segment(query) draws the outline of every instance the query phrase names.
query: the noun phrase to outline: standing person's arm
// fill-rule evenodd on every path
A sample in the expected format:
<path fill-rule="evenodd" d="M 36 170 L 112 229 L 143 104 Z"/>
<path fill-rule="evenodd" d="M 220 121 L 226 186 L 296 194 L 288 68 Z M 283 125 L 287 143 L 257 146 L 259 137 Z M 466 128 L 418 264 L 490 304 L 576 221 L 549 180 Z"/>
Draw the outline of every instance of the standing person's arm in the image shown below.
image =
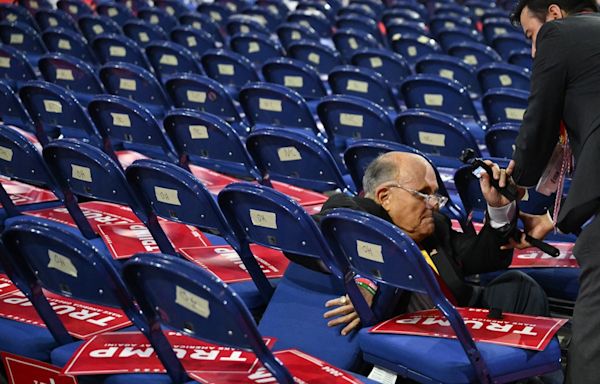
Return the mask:
<path fill-rule="evenodd" d="M 558 141 L 563 110 L 564 101 L 567 84 L 567 62 L 571 59 L 569 55 L 570 45 L 578 43 L 574 41 L 568 41 L 561 31 L 561 25 L 554 22 L 548 22 L 540 29 L 537 39 L 536 57 L 534 61 L 531 80 L 531 91 L 528 102 L 528 106 L 517 138 L 510 171 L 517 185 L 530 187 L 535 185 L 542 174 Z"/>

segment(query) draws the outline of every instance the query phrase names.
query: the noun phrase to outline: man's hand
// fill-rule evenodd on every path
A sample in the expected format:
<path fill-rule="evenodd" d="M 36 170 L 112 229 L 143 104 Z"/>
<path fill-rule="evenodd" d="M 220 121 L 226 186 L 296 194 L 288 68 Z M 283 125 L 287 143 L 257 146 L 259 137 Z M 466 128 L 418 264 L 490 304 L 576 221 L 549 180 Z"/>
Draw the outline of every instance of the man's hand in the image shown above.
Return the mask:
<path fill-rule="evenodd" d="M 334 307 L 338 307 L 328 311 L 324 314 L 324 318 L 328 319 L 333 318 L 326 324 L 330 327 L 334 327 L 339 325 L 346 324 L 346 326 L 341 330 L 341 334 L 345 336 L 355 329 L 360 325 L 360 319 L 351 302 L 347 294 L 342 297 L 330 300 L 325 303 L 325 307 L 329 308 Z M 360 286 L 359 289 L 369 306 L 371 306 L 373 301 L 374 295 Z"/>
<path fill-rule="evenodd" d="M 488 205 L 492 207 L 503 207 L 511 202 L 495 188 L 492 185 L 490 181 L 490 177 L 487 172 L 483 172 L 480 178 L 480 184 L 482 193 Z M 510 174 L 505 169 L 501 169 L 498 165 L 489 160 L 483 161 L 490 166 L 493 172 L 493 178 L 498 181 L 499 186 L 503 187 L 512 182 L 509 176 Z M 524 194 L 526 190 L 519 188 L 518 192 L 519 200 Z"/>
<path fill-rule="evenodd" d="M 515 248 L 520 249 L 531 247 L 531 244 L 525 241 L 525 233 L 536 239 L 543 240 L 547 234 L 553 230 L 554 224 L 549 214 L 536 215 L 520 212 L 519 215 L 525 227 L 525 232 L 522 236 L 519 243 L 513 239 L 510 239 L 508 244 L 501 247 L 502 250 Z"/>

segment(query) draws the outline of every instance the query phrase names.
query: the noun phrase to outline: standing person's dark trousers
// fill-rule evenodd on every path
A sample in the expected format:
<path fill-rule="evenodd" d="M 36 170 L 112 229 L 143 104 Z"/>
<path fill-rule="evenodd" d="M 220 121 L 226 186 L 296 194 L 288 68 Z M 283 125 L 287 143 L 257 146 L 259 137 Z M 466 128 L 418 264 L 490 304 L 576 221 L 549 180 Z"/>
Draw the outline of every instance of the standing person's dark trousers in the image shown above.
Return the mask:
<path fill-rule="evenodd" d="M 548 300 L 545 292 L 541 286 L 532 278 L 523 272 L 516 270 L 512 270 L 504 273 L 494 279 L 486 286 L 474 307 L 501 309 L 504 312 L 530 315 L 535 316 L 549 316 L 549 310 Z"/>

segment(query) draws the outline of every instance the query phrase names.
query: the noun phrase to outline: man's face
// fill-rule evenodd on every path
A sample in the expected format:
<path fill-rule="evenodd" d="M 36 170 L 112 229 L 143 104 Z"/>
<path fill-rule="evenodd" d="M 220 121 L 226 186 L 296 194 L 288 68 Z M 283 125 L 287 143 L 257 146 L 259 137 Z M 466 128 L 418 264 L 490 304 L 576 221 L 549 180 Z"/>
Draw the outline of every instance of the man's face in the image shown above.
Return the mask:
<path fill-rule="evenodd" d="M 398 184 L 405 188 L 395 187 L 389 187 L 384 199 L 381 203 L 383 208 L 387 211 L 394 223 L 408 234 L 414 241 L 418 243 L 431 235 L 434 231 L 433 211 L 439 209 L 438 205 L 432 206 L 420 196 L 408 190 L 412 190 L 427 194 L 432 194 L 438 191 L 438 186 L 435 174 L 433 168 L 428 164 L 419 162 L 410 167 L 406 167 L 402 180 L 398 180 Z"/>
<path fill-rule="evenodd" d="M 520 17 L 520 22 L 524 33 L 527 38 L 531 40 L 531 54 L 532 58 L 535 58 L 536 50 L 536 40 L 539 31 L 546 21 L 547 22 L 565 17 L 565 14 L 558 5 L 552 4 L 549 8 L 543 21 L 538 18 L 527 6 L 523 8 Z"/>

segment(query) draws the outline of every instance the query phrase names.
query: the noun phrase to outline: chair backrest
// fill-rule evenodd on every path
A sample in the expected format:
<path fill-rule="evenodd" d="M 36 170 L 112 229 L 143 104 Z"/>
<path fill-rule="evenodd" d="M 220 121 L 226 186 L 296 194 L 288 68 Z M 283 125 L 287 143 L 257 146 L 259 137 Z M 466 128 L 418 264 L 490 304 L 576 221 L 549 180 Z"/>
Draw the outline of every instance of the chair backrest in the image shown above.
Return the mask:
<path fill-rule="evenodd" d="M 201 62 L 206 75 L 224 85 L 238 90 L 249 82 L 260 81 L 257 73 L 249 59 L 237 53 L 223 49 L 209 50 L 204 53 L 201 58 Z"/>
<path fill-rule="evenodd" d="M 388 35 L 390 40 L 390 46 L 393 51 L 403 56 L 409 63 L 414 64 L 420 58 L 426 55 L 438 53 L 441 53 L 441 49 L 438 43 L 433 39 L 425 35 L 421 35 L 404 33 L 397 33 L 393 35 Z"/>
<path fill-rule="evenodd" d="M 215 42 L 223 43 L 223 37 L 220 31 L 219 25 L 206 15 L 195 12 L 185 13 L 179 17 L 180 24 L 184 26 L 191 26 L 193 29 L 206 32 L 210 34 L 213 38 Z"/>
<path fill-rule="evenodd" d="M 178 74 L 167 77 L 164 83 L 167 92 L 173 101 L 176 107 L 193 109 L 214 114 L 224 118 L 228 123 L 240 122 L 241 118 L 237 110 L 231 97 L 220 83 L 205 76 L 190 74 Z"/>
<path fill-rule="evenodd" d="M 87 63 L 75 57 L 58 53 L 50 53 L 41 57 L 38 66 L 43 77 L 47 81 L 58 85 L 73 92 L 75 97 L 85 106 L 89 100 L 93 95 L 105 93 L 104 87 L 97 76 L 94 69 Z"/>
<path fill-rule="evenodd" d="M 202 3 L 196 8 L 197 12 L 198 12 L 207 16 L 214 22 L 222 26 L 224 26 L 226 22 L 233 12 L 228 8 L 224 5 L 216 2 L 214 3 Z"/>
<path fill-rule="evenodd" d="M 287 47 L 287 52 L 289 57 L 302 61 L 315 67 L 320 74 L 327 74 L 335 67 L 342 64 L 342 59 L 340 53 L 333 49 L 318 42 L 310 40 L 298 40 L 300 41 L 294 42 Z"/>
<path fill-rule="evenodd" d="M 179 24 L 177 18 L 169 14 L 165 11 L 159 8 L 153 7 L 144 7 L 146 8 L 139 9 L 137 15 L 138 18 L 147 22 L 153 25 L 159 26 L 161 28 L 166 32 L 170 32 L 173 28 Z"/>
<path fill-rule="evenodd" d="M 188 49 L 191 53 L 197 57 L 199 57 L 209 50 L 214 49 L 216 45 L 213 37 L 206 31 L 195 29 L 191 26 L 187 25 L 181 25 L 171 29 L 170 37 L 172 41 Z"/>
<path fill-rule="evenodd" d="M 446 50 L 451 46 L 457 43 L 464 41 L 470 41 L 474 43 L 485 43 L 483 38 L 479 32 L 471 28 L 465 27 L 458 27 L 446 30 L 442 30 L 436 37 L 437 40 L 440 44 L 443 49 Z"/>
<path fill-rule="evenodd" d="M 4 3 L 0 5 L 0 21 L 9 23 L 16 22 L 27 24 L 36 29 L 39 29 L 36 22 L 26 8 L 19 6 L 15 4 Z"/>
<path fill-rule="evenodd" d="M 486 92 L 492 88 L 506 87 L 529 91 L 530 87 L 530 72 L 528 69 L 515 65 L 503 63 L 488 63 L 478 68 L 477 72 L 477 76 L 481 85 L 483 92 Z"/>
<path fill-rule="evenodd" d="M 26 56 L 22 52 L 8 44 L 0 44 L 0 80 L 16 88 L 18 84 L 31 80 L 35 80 L 37 77 L 33 68 L 29 62 L 28 63 Z"/>
<path fill-rule="evenodd" d="M 417 73 L 421 73 L 435 75 L 451 80 L 454 80 L 467 87 L 470 95 L 475 96 L 481 95 L 481 89 L 472 66 L 466 64 L 461 60 L 451 56 L 434 54 L 436 55 L 427 55 L 418 61 L 415 68 Z"/>
<path fill-rule="evenodd" d="M 341 15 L 337 15 L 335 23 L 337 29 L 352 29 L 364 32 L 374 37 L 380 44 L 384 44 L 384 39 L 375 20 L 365 16 L 352 13 L 353 14 Z"/>
<path fill-rule="evenodd" d="M 151 70 L 151 67 L 147 60 L 146 56 L 136 42 L 122 35 L 108 35 L 104 34 L 96 37 L 90 42 L 101 63 L 106 63 L 111 61 L 120 62 L 124 62 L 132 64 Z"/>
<path fill-rule="evenodd" d="M 271 33 L 263 24 L 256 19 L 251 16 L 242 14 L 236 14 L 231 16 L 228 20 L 225 28 L 229 37 L 238 34 L 248 34 L 246 33 L 258 34 L 268 38 L 270 37 Z"/>
<path fill-rule="evenodd" d="M 499 123 L 493 125 L 486 130 L 485 139 L 486 146 L 491 156 L 510 159 L 513 156 L 515 141 L 520 129 L 520 124 L 516 123 Z"/>
<path fill-rule="evenodd" d="M 36 12 L 34 16 L 37 23 L 41 30 L 44 31 L 50 28 L 61 28 L 69 30 L 76 33 L 80 33 L 72 17 L 68 14 L 62 10 L 58 9 L 41 9 Z"/>
<path fill-rule="evenodd" d="M 97 15 L 84 15 L 78 18 L 78 24 L 79 28 L 84 36 L 88 41 L 92 41 L 95 37 L 104 34 L 121 34 L 121 29 L 119 25 L 113 20 L 107 16 Z"/>
<path fill-rule="evenodd" d="M 94 12 L 87 3 L 74 0 L 59 0 L 56 5 L 57 9 L 60 9 L 70 15 L 75 20 L 80 17 L 84 15 L 90 15 Z"/>
<path fill-rule="evenodd" d="M 126 6 L 122 4 L 114 2 L 108 2 L 99 4 L 96 8 L 96 13 L 99 15 L 108 17 L 114 21 L 119 25 L 122 26 L 134 17 L 131 10 Z"/>
<path fill-rule="evenodd" d="M 177 73 L 193 73 L 201 75 L 203 72 L 199 62 L 192 52 L 177 43 L 166 41 L 161 42 L 155 42 L 151 43 L 146 46 L 146 54 L 157 75 L 158 78 L 162 78 L 166 75 Z"/>
<path fill-rule="evenodd" d="M 382 15 L 382 22 L 386 25 L 390 24 L 395 20 L 401 20 L 413 22 L 424 22 L 425 20 L 420 13 L 415 10 L 407 8 L 403 6 L 397 6 L 392 8 L 385 10 Z"/>
<path fill-rule="evenodd" d="M 518 123 L 522 122 L 528 103 L 529 92 L 517 89 L 503 88 L 492 88 L 486 92 L 482 98 L 482 104 L 488 120 L 490 124 L 494 124 L 504 122 L 511 122 Z"/>
<path fill-rule="evenodd" d="M 282 57 L 268 59 L 262 66 L 262 72 L 266 81 L 284 86 L 294 90 L 307 100 L 311 100 L 318 99 L 327 95 L 327 91 L 317 71 L 311 66 L 301 61 Z"/>
<path fill-rule="evenodd" d="M 180 162 L 184 165 L 188 162 L 223 173 L 237 176 L 248 177 L 257 180 L 261 180 L 261 175 L 246 149 L 243 141 L 233 128 L 224 120 L 217 116 L 212 114 L 185 109 L 177 109 L 170 112 L 163 121 L 164 128 L 180 156 Z"/>
<path fill-rule="evenodd" d="M 159 8 L 164 10 L 168 14 L 174 16 L 178 16 L 188 12 L 188 7 L 183 4 L 177 0 L 158 0 L 154 1 L 154 5 Z"/>
<path fill-rule="evenodd" d="M 306 40 L 318 42 L 320 38 L 319 36 L 313 28 L 307 25 L 302 25 L 298 23 L 291 23 L 287 22 L 282 24 L 276 29 L 276 33 L 283 47 L 287 50 L 292 43 L 302 40 Z"/>
<path fill-rule="evenodd" d="M 511 24 L 510 20 L 506 16 L 504 13 L 503 17 L 491 17 L 488 15 L 483 22 L 482 32 L 487 42 L 491 44 L 494 39 L 499 36 L 506 35 L 512 33 L 518 32 L 517 28 Z"/>
<path fill-rule="evenodd" d="M 123 34 L 137 43 L 141 48 L 153 42 L 167 40 L 167 33 L 158 25 L 152 24 L 147 21 L 138 19 L 134 19 L 127 22 L 122 26 Z"/>
<path fill-rule="evenodd" d="M 386 109 L 394 111 L 399 109 L 397 101 L 393 94 L 389 85 L 379 73 L 370 69 L 351 66 L 340 66 L 334 68 L 329 74 L 328 81 L 331 87 L 333 94 L 341 94 L 354 96 L 369 100 L 377 104 Z"/>
<path fill-rule="evenodd" d="M 530 44 L 521 32 L 517 33 L 509 33 L 494 37 L 492 41 L 491 45 L 505 60 L 509 58 L 512 52 L 530 49 Z"/>
<path fill-rule="evenodd" d="M 264 342 L 249 311 L 238 296 L 228 286 L 215 276 L 188 262 L 178 258 L 162 254 L 142 255 L 134 256 L 123 268 L 123 278 L 138 302 L 149 326 L 145 327 L 145 333 L 174 382 L 183 382 L 187 380 L 185 372 L 175 353 L 161 330 L 163 326 L 206 341 L 236 348 L 253 351 L 262 363 L 274 376 L 279 383 L 293 384 L 294 380 L 291 375 L 273 355 Z"/>
<path fill-rule="evenodd" d="M 446 317 L 477 374 L 476 376 L 485 382 L 489 380 L 487 367 L 465 324 L 456 309 L 445 297 L 432 271 L 418 247 L 409 236 L 393 224 L 364 212 L 360 212 L 347 209 L 336 209 L 321 220 L 321 229 L 332 250 L 338 265 L 349 265 L 352 271 L 386 286 L 427 294 L 435 305 Z M 350 297 L 353 302 L 361 300 L 363 297 Z M 358 311 L 363 320 L 367 315 Z"/>
<path fill-rule="evenodd" d="M 0 121 L 4 124 L 14 125 L 25 130 L 26 131 L 34 133 L 36 132 L 35 125 L 29 114 L 16 94 L 15 94 L 10 86 L 1 81 L 0 82 L 0 95 L 2 98 L 2 102 L 0 105 Z"/>
<path fill-rule="evenodd" d="M 386 81 L 394 86 L 400 85 L 405 78 L 413 73 L 407 61 L 400 55 L 385 49 L 375 48 L 363 48 L 354 53 L 351 59 L 351 63 L 356 66 L 361 67 L 368 68 L 378 72 L 383 76 Z"/>
<path fill-rule="evenodd" d="M 35 124 L 38 138 L 43 144 L 52 139 L 61 136 L 65 137 L 78 138 L 96 145 L 101 143 L 99 133 L 84 108 L 71 92 L 55 84 L 37 80 L 28 82 L 20 88 L 19 95 Z"/>
<path fill-rule="evenodd" d="M 397 19 L 395 18 L 390 20 L 384 24 L 386 28 L 386 34 L 389 40 L 390 37 L 397 35 L 415 35 L 419 36 L 422 35 L 429 36 L 429 30 L 424 22 L 412 19 L 409 20 L 402 18 Z"/>
<path fill-rule="evenodd" d="M 484 44 L 465 41 L 465 42 L 458 43 L 448 48 L 448 53 L 452 56 L 458 57 L 467 64 L 477 66 L 492 62 L 499 62 L 503 60 L 492 48 Z"/>
<path fill-rule="evenodd" d="M 311 27 L 316 31 L 318 35 L 324 38 L 330 37 L 332 33 L 332 26 L 330 22 L 321 12 L 313 10 L 308 10 L 304 11 L 300 10 L 301 11 L 294 11 L 289 13 L 286 20 L 288 22 L 298 23 L 302 25 L 306 25 Z"/>
<path fill-rule="evenodd" d="M 47 48 L 51 52 L 57 52 L 77 57 L 86 62 L 92 65 L 96 65 L 98 60 L 88 46 L 86 41 L 80 33 L 71 30 L 60 28 L 48 28 L 42 33 L 42 38 Z"/>
<path fill-rule="evenodd" d="M 232 36 L 229 43 L 232 50 L 244 56 L 256 65 L 260 65 L 269 58 L 283 56 L 283 49 L 279 44 L 259 34 L 247 33 L 245 34 L 239 34 Z"/>
<path fill-rule="evenodd" d="M 295 10 L 298 11 L 306 11 L 319 12 L 324 15 L 327 19 L 331 20 L 335 14 L 332 8 L 327 6 L 326 2 L 322 2 L 313 0 L 308 0 L 298 4 Z M 339 10 L 340 12 L 343 10 Z"/>
<path fill-rule="evenodd" d="M 163 159 L 174 162 L 177 160 L 177 156 L 163 129 L 159 125 L 151 113 L 139 103 L 118 96 L 108 95 L 99 95 L 94 98 L 88 106 L 89 113 L 104 141 L 104 149 L 108 154 L 113 150 L 127 149 L 141 152 L 149 157 Z"/>
<path fill-rule="evenodd" d="M 46 53 L 47 49 L 44 44 L 37 31 L 28 25 L 17 22 L 10 23 L 4 22 L 0 22 L 0 41 L 4 44 L 8 45 L 23 52 L 32 65 L 38 64 L 32 60 L 36 56 Z"/>
<path fill-rule="evenodd" d="M 358 51 L 363 48 L 378 48 L 380 45 L 378 41 L 371 35 L 363 31 L 357 30 L 358 29 L 340 28 L 333 34 L 332 39 L 336 48 L 346 62 L 350 61 L 352 56 Z"/>
<path fill-rule="evenodd" d="M 472 22 L 470 18 L 465 16 L 459 16 L 448 14 L 436 14 L 430 18 L 429 23 L 430 31 L 436 36 L 440 34 L 443 30 L 447 30 L 452 29 L 459 27 L 472 28 Z"/>
<path fill-rule="evenodd" d="M 449 115 L 439 112 L 431 110 L 415 109 L 410 109 L 399 114 L 395 122 L 395 125 L 402 138 L 402 142 L 406 144 L 414 147 L 431 156 L 433 161 L 440 166 L 457 167 L 463 164 L 457 159 L 461 154 L 463 149 L 468 148 L 473 148 L 479 155 L 479 150 L 474 138 L 467 127 L 459 120 Z"/>
<path fill-rule="evenodd" d="M 27 10 L 29 13 L 33 15 L 37 10 L 42 9 L 49 9 L 53 8 L 52 4 L 47 0 L 17 0 L 15 3 Z"/>
<path fill-rule="evenodd" d="M 523 50 L 515 51 L 511 53 L 508 59 L 508 63 L 520 66 L 527 69 L 531 69 L 533 64 L 533 59 L 531 56 L 531 49 L 525 49 Z"/>
<path fill-rule="evenodd" d="M 242 107 L 250 124 L 255 126 L 261 124 L 281 127 L 294 128 L 311 131 L 318 135 L 319 132 L 316 123 L 304 99 L 295 91 L 281 85 L 268 83 L 251 83 L 242 88 L 239 96 L 239 100 Z"/>
<path fill-rule="evenodd" d="M 470 117 L 480 122 L 480 118 L 465 86 L 453 80 L 439 76 L 426 74 L 417 74 L 407 78 L 401 87 L 401 92 L 408 108 L 424 108 L 439 111 L 459 117 Z"/>
<path fill-rule="evenodd" d="M 328 191 L 338 189 L 350 193 L 355 193 L 354 187 L 347 185 L 333 157 L 324 145 L 319 141 L 309 136 L 291 131 L 271 128 L 262 128 L 251 133 L 247 138 L 246 145 L 258 168 L 262 173 L 264 179 L 270 179 L 285 182 L 303 188 L 319 191 Z"/>

